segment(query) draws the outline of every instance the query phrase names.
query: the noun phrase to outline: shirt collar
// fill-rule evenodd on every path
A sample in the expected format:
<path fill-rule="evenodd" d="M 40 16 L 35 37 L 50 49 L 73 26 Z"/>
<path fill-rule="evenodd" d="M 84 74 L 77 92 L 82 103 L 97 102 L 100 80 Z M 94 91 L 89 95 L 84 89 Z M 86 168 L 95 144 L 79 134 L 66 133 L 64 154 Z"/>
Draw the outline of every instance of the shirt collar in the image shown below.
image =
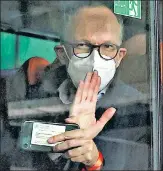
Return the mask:
<path fill-rule="evenodd" d="M 106 87 L 98 93 L 98 97 L 97 95 L 98 100 L 102 98 L 105 94 L 108 87 L 109 86 Z"/>

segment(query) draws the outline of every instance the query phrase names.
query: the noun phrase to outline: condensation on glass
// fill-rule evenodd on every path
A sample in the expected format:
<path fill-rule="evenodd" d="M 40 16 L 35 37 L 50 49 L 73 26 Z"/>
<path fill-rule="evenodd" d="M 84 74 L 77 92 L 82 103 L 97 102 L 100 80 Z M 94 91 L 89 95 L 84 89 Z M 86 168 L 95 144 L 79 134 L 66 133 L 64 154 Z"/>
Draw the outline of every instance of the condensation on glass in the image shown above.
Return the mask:
<path fill-rule="evenodd" d="M 59 41 L 47 40 L 41 36 L 57 38 L 63 35 L 64 30 L 63 26 L 71 15 L 80 7 L 93 4 L 93 1 L 27 1 L 23 3 L 19 1 L 2 1 L 1 8 L 1 22 L 4 27 L 8 27 L 18 32 L 17 36 L 18 38 L 16 43 L 15 33 L 7 33 L 1 32 L 2 36 L 2 43 L 7 44 L 9 41 L 13 47 L 5 46 L 2 56 L 4 61 L 2 71 L 6 84 L 7 103 L 6 110 L 7 119 L 6 120 L 7 126 L 2 137 L 1 148 L 1 153 L 5 163 L 4 167 L 8 167 L 11 170 L 23 169 L 40 170 L 53 169 L 54 166 L 53 161 L 55 155 L 42 153 L 22 151 L 18 147 L 20 128 L 21 123 L 26 120 L 38 120 L 46 122 L 63 122 L 68 115 L 70 106 L 71 105 L 60 100 L 58 96 L 58 88 L 67 78 L 66 72 L 64 64 L 60 65 L 53 50 L 55 46 L 59 44 Z M 102 152 L 107 151 L 106 162 L 106 169 L 111 170 L 117 170 L 121 169 L 126 170 L 134 169 L 146 170 L 151 169 L 151 155 L 150 151 L 152 142 L 150 112 L 150 90 L 149 63 L 150 59 L 149 44 L 149 20 L 148 16 L 149 8 L 148 3 L 142 1 L 142 18 L 138 19 L 130 17 L 122 16 L 124 24 L 124 40 L 122 44 L 127 50 L 127 54 L 121 63 L 117 70 L 116 77 L 114 85 L 116 88 L 109 98 L 104 98 L 102 107 L 104 103 L 109 107 L 114 106 L 117 108 L 117 114 L 107 125 L 103 132 L 95 139 L 96 145 L 100 148 Z M 41 58 L 41 68 L 38 68 L 41 74 L 38 78 L 44 76 L 45 81 L 46 95 L 42 90 L 42 81 L 36 84 L 32 77 L 30 77 L 32 83 L 30 86 L 28 67 L 30 58 L 36 61 Z M 114 5 L 114 1 L 101 1 L 101 3 L 109 7 L 113 10 Z M 100 102 L 97 106 L 97 112 L 103 112 Z M 64 94 L 69 93 L 67 89 L 71 88 L 68 83 Z M 20 31 L 32 34 L 19 35 Z M 13 53 L 7 53 L 8 48 Z M 12 59 L 12 64 L 10 63 L 8 59 Z M 113 91 L 109 87 L 107 91 Z M 30 96 L 32 90 L 33 97 Z M 18 92 L 17 96 L 14 92 Z M 43 94 L 36 94 L 40 92 Z"/>

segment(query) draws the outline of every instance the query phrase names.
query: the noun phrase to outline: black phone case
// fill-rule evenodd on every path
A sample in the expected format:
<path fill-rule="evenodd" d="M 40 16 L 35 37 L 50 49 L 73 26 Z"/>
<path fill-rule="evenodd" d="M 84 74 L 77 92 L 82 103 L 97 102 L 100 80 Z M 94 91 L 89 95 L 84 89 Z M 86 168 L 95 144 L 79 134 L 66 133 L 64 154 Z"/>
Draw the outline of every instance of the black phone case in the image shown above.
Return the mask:
<path fill-rule="evenodd" d="M 42 123 L 45 124 L 50 124 L 57 125 L 66 126 L 66 131 L 70 131 L 75 129 L 79 129 L 79 126 L 76 124 L 70 124 L 58 123 L 54 123 L 35 121 L 26 121 L 22 124 L 19 138 L 19 148 L 26 151 L 44 152 L 53 152 L 53 151 L 52 147 L 48 146 L 41 145 L 37 145 L 31 144 L 32 133 L 33 129 L 33 123 L 36 122 Z M 63 153 L 66 151 L 62 151 Z M 61 153 L 60 151 L 59 153 Z"/>

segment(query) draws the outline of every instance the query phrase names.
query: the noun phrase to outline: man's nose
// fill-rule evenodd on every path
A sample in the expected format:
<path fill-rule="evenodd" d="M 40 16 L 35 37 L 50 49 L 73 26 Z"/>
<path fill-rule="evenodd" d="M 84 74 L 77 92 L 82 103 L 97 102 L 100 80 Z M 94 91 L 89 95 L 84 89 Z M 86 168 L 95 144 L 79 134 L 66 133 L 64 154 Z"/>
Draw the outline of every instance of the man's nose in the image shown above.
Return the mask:
<path fill-rule="evenodd" d="M 91 62 L 93 65 L 95 60 L 96 51 L 94 48 L 90 56 Z"/>
<path fill-rule="evenodd" d="M 98 60 L 99 53 L 95 48 L 92 52 L 92 57 L 91 58 L 93 66 L 95 66 L 97 64 Z M 93 68 L 93 70 L 94 70 L 94 69 Z"/>
<path fill-rule="evenodd" d="M 93 49 L 92 54 L 94 61 L 95 59 L 95 57 L 99 56 L 99 53 L 97 49 Z"/>

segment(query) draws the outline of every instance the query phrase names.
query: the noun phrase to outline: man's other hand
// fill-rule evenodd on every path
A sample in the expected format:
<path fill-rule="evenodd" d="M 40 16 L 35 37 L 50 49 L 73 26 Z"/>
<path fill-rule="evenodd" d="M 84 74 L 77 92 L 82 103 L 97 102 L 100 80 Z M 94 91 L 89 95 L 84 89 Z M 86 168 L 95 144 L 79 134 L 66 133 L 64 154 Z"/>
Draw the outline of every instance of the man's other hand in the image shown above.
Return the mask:
<path fill-rule="evenodd" d="M 74 162 L 80 162 L 86 165 L 87 166 L 91 166 L 95 164 L 98 158 L 99 152 L 98 154 L 98 150 L 94 142 L 90 139 L 88 134 L 91 131 L 79 129 L 78 130 L 68 131 L 62 134 L 51 137 L 48 141 L 49 143 L 53 143 L 62 142 L 58 144 L 53 148 L 54 152 L 58 152 L 66 150 L 69 150 L 65 153 L 65 157 L 69 159 Z"/>
<path fill-rule="evenodd" d="M 64 154 L 66 158 L 67 158 L 74 162 L 80 162 L 88 166 L 91 166 L 95 164 L 98 158 L 99 152 L 98 154 L 98 150 L 93 140 L 77 139 L 68 139 L 59 144 L 54 147 L 54 152 L 65 151 L 63 150 L 71 149 Z M 59 137 L 53 137 L 52 141 L 49 142 L 55 143 L 53 142 L 58 142 L 59 138 L 60 140 L 63 138 Z"/>

